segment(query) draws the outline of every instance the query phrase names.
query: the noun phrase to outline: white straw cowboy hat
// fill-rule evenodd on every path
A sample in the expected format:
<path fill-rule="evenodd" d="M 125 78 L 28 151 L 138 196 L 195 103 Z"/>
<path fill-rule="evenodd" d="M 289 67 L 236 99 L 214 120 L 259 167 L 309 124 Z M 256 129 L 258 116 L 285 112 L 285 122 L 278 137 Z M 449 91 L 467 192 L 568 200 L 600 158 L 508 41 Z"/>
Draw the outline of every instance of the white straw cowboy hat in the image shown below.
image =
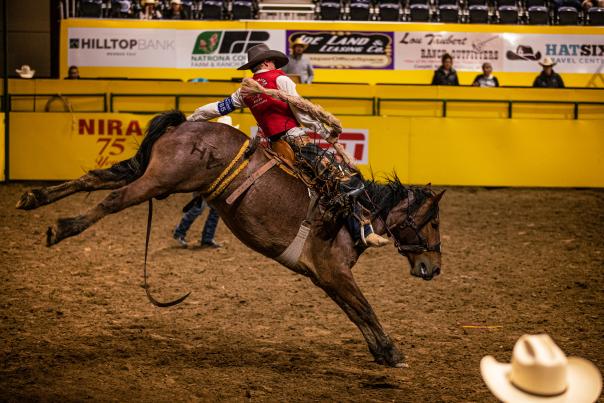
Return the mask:
<path fill-rule="evenodd" d="M 552 66 L 550 67 L 552 67 L 556 65 L 558 63 L 553 62 L 553 60 L 549 57 L 545 57 L 542 62 L 539 62 L 540 65 L 544 67 Z"/>
<path fill-rule="evenodd" d="M 217 119 L 217 123 L 220 123 L 228 125 L 233 127 L 237 129 L 239 129 L 239 125 L 233 125 L 233 122 L 231 117 L 227 115 L 223 116 L 222 116 Z"/>
<path fill-rule="evenodd" d="M 171 0 L 170 3 L 171 4 L 177 4 L 182 5 L 182 4 L 181 0 Z"/>
<path fill-rule="evenodd" d="M 34 74 L 35 74 L 35 70 L 32 70 L 29 65 L 23 65 L 22 64 L 21 69 L 16 69 L 16 71 L 22 79 L 23 78 L 33 78 Z"/>
<path fill-rule="evenodd" d="M 598 399 L 602 386 L 602 377 L 596 366 L 587 360 L 576 357 L 567 357 L 548 335 L 523 335 L 514 346 L 511 364 L 499 363 L 491 356 L 484 357 L 481 361 L 481 374 L 491 392 L 501 401 L 510 403 L 593 403 Z"/>
<path fill-rule="evenodd" d="M 286 65 L 289 61 L 288 57 L 283 53 L 279 51 L 274 50 L 270 50 L 266 44 L 258 44 L 248 49 L 247 54 L 248 62 L 236 70 L 245 70 L 250 69 L 257 65 L 265 60 L 273 60 L 276 68 L 279 68 Z"/>
<path fill-rule="evenodd" d="M 309 45 L 304 42 L 299 36 L 294 42 L 292 42 L 290 47 L 293 49 L 293 48 L 297 46 L 302 46 L 305 50 Z"/>

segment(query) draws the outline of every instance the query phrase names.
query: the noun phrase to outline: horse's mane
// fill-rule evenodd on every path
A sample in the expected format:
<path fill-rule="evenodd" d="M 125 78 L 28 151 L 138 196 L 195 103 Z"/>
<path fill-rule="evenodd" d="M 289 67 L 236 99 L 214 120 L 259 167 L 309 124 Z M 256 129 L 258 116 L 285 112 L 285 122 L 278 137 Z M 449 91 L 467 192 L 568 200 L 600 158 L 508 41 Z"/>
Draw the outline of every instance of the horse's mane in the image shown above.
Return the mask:
<path fill-rule="evenodd" d="M 402 200 L 407 199 L 412 193 L 413 197 L 413 201 L 410 207 L 412 211 L 422 205 L 427 198 L 434 195 L 433 191 L 428 187 L 413 186 L 409 185 L 407 186 L 403 184 L 395 173 L 393 173 L 385 178 L 383 182 L 379 182 L 374 178 L 364 181 L 365 187 L 369 201 L 366 196 L 361 202 L 366 208 L 370 209 L 373 216 L 379 216 L 390 211 L 393 208 Z"/>

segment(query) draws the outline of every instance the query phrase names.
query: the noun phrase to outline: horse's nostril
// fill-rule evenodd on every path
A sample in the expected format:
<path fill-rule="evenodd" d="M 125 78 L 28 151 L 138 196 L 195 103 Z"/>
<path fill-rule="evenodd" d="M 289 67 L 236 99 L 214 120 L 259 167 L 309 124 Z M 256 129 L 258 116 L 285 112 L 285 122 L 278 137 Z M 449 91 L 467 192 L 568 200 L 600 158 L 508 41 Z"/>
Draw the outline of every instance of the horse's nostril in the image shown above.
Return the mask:
<path fill-rule="evenodd" d="M 419 266 L 420 274 L 423 276 L 427 275 L 427 269 L 426 265 L 422 262 Z"/>
<path fill-rule="evenodd" d="M 440 274 L 441 272 L 441 271 L 440 267 L 436 266 L 433 271 L 433 275 L 436 276 Z"/>

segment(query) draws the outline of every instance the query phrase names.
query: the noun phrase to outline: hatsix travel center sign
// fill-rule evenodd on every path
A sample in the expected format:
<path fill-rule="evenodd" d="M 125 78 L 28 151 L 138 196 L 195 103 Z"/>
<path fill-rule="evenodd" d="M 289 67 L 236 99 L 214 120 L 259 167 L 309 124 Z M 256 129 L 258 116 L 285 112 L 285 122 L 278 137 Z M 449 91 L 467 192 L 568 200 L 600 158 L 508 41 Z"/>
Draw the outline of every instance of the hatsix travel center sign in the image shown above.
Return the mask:
<path fill-rule="evenodd" d="M 68 65 L 76 65 L 96 76 L 189 78 L 198 77 L 230 79 L 241 75 L 234 69 L 247 62 L 246 53 L 249 48 L 259 43 L 266 43 L 270 48 L 289 54 L 291 43 L 298 38 L 308 45 L 306 53 L 316 69 L 333 70 L 382 70 L 423 71 L 434 70 L 440 63 L 440 57 L 446 52 L 453 55 L 455 68 L 460 71 L 479 71 L 483 62 L 490 62 L 497 72 L 536 72 L 540 70 L 537 62 L 548 55 L 557 63 L 556 70 L 563 73 L 595 74 L 604 62 L 604 27 L 516 27 L 443 25 L 447 30 L 437 31 L 434 24 L 385 24 L 321 22 L 301 22 L 169 21 L 63 20 L 62 25 L 61 69 L 66 72 Z"/>

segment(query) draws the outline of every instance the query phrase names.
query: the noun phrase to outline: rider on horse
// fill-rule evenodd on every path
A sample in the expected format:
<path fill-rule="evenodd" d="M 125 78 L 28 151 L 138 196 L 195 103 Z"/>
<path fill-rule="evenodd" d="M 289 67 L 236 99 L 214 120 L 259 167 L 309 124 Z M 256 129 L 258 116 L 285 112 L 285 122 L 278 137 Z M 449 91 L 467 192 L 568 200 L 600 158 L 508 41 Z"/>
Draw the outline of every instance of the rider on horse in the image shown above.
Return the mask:
<path fill-rule="evenodd" d="M 284 140 L 296 149 L 311 142 L 308 133 L 301 126 L 305 127 L 318 134 L 327 141 L 333 144 L 337 142 L 337 134 L 335 137 L 318 121 L 308 114 L 289 104 L 265 94 L 247 94 L 240 88 L 230 96 L 221 101 L 210 103 L 198 108 L 187 120 L 192 121 L 206 121 L 232 112 L 239 108 L 246 106 L 250 109 L 264 135 L 271 144 L 278 140 Z M 263 87 L 269 89 L 276 89 L 297 97 L 296 85 L 280 68 L 288 63 L 288 57 L 281 52 L 269 49 L 266 44 L 260 44 L 248 49 L 248 62 L 237 69 L 244 70 L 250 69 L 254 74 L 253 79 Z M 388 240 L 374 233 L 370 224 L 364 224 L 362 229 L 357 220 L 350 216 L 346 221 L 352 236 L 357 241 L 362 240 L 367 247 L 379 247 L 387 244 Z"/>

